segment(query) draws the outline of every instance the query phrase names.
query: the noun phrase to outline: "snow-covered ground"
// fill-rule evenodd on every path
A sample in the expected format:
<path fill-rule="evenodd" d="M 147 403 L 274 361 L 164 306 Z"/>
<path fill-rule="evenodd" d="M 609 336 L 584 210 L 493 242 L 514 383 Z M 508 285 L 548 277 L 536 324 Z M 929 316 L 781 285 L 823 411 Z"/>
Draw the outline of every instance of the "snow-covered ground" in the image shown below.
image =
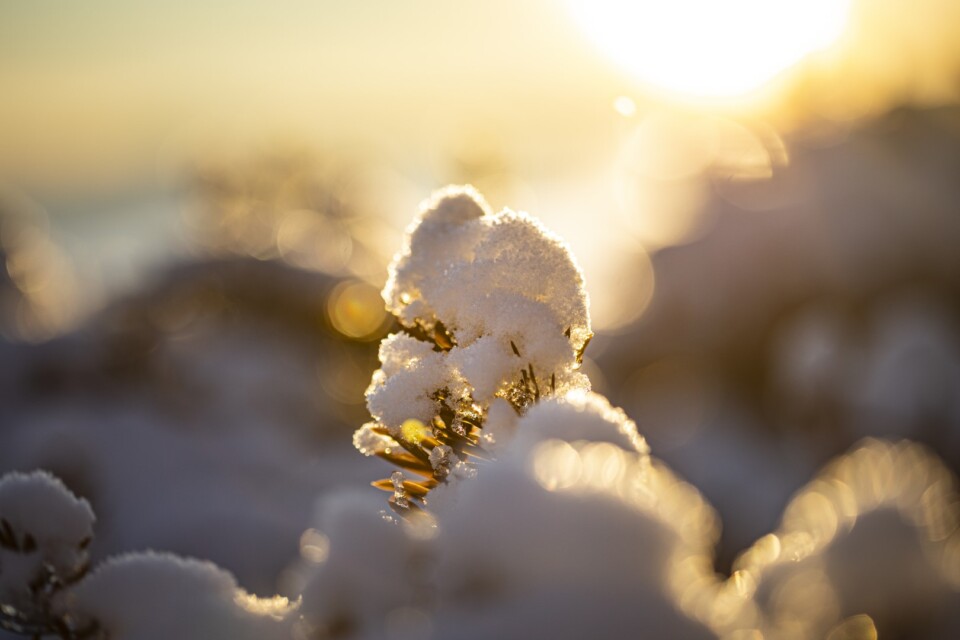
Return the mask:
<path fill-rule="evenodd" d="M 791 145 L 790 162 L 766 181 L 732 182 L 715 176 L 704 214 L 710 225 L 688 244 L 661 249 L 650 257 L 657 280 L 653 301 L 637 323 L 591 342 L 585 369 L 625 416 L 594 398 L 538 410 L 502 432 L 528 429 L 487 474 L 442 497 L 462 507 L 442 514 L 439 539 L 385 522 L 374 505 L 386 502 L 368 483 L 394 471 L 384 461 L 357 454 L 350 435 L 370 418 L 362 395 L 378 365 L 376 343 L 388 327 L 364 341 L 347 338 L 331 319 L 327 300 L 343 279 L 269 260 L 242 257 L 185 261 L 107 306 L 68 334 L 39 345 L 0 340 L 0 473 L 48 469 L 96 512 L 92 560 L 148 549 L 211 560 L 237 580 L 208 565 L 183 564 L 179 574 L 153 555 L 116 562 L 80 597 L 88 611 L 98 611 L 97 584 L 143 589 L 136 572 L 177 588 L 296 596 L 306 586 L 303 614 L 331 632 L 369 632 L 335 625 L 377 619 L 370 634 L 391 637 L 486 637 L 497 633 L 535 634 L 540 619 L 553 620 L 555 636 L 581 637 L 653 616 L 649 637 L 709 637 L 709 632 L 761 630 L 773 637 L 850 636 L 867 621 L 905 637 L 951 638 L 960 572 L 951 476 L 960 461 L 960 114 L 945 110 L 895 112 L 829 146 Z M 414 255 L 428 262 L 468 255 L 475 261 L 425 284 L 409 252 L 398 257 L 390 304 L 410 329 L 436 329 L 413 320 L 443 317 L 465 326 L 462 343 L 442 353 L 406 335 L 384 344 L 382 377 L 370 404 L 393 438 L 449 377 L 495 422 L 493 393 L 518 351 L 548 355 L 562 343 L 555 384 L 582 387 L 573 362 L 589 331 L 578 273 L 545 232 L 529 219 L 469 211 L 440 223 Z M 0 329 L 16 325 L 17 283 L 0 271 Z M 818 469 L 866 436 L 910 438 L 929 449 L 869 441 L 822 473 Z M 679 549 L 688 555 L 687 574 L 660 563 Z M 566 337 L 543 332 L 560 318 L 573 330 Z M 652 452 L 622 437 L 634 424 Z M 741 570 L 729 583 L 714 575 L 713 553 L 721 570 Z M 559 461 L 579 465 L 576 479 L 558 475 Z M 445 613 L 430 620 L 420 605 L 437 601 Z M 543 273 L 553 268 L 567 274 L 555 287 Z M 496 243 L 470 245 L 487 232 L 503 236 Z M 483 214 L 468 233 L 451 228 Z M 417 384 L 395 384 L 405 374 Z M 619 435 L 601 435 L 613 423 Z"/>

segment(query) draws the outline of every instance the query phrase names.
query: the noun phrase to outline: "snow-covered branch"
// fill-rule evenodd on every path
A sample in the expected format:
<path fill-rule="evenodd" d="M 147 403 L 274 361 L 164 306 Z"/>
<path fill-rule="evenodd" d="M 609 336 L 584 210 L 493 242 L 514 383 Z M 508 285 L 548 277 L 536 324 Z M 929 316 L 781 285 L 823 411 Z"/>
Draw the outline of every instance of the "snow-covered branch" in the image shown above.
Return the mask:
<path fill-rule="evenodd" d="M 566 244 L 529 215 L 506 210 L 494 215 L 483 197 L 471 187 L 448 187 L 427 200 L 406 234 L 404 244 L 391 265 L 383 296 L 389 309 L 400 321 L 405 331 L 388 336 L 380 347 L 381 368 L 375 373 L 367 394 L 367 403 L 374 420 L 358 430 L 354 442 L 365 455 L 379 455 L 403 469 L 377 485 L 394 493 L 390 503 L 401 512 L 423 505 L 428 492 L 449 479 L 474 475 L 477 460 L 489 459 L 509 433 L 514 419 L 539 400 L 589 388 L 589 381 L 579 370 L 581 356 L 592 336 L 583 277 Z"/>

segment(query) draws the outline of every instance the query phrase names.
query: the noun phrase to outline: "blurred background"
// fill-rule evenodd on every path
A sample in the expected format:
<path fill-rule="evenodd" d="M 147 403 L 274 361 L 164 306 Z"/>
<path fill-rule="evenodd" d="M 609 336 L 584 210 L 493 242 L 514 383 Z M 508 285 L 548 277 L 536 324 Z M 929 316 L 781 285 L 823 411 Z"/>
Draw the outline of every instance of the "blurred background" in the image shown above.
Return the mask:
<path fill-rule="evenodd" d="M 585 272 L 596 336 L 584 364 L 597 390 L 628 411 L 657 454 L 698 487 L 718 509 L 725 524 L 717 568 L 775 525 L 789 497 L 826 461 L 866 435 L 891 435 L 924 441 L 957 471 L 960 461 L 960 4 L 949 0 L 764 0 L 612 2 L 525 0 L 452 3 L 429 0 L 166 2 L 3 2 L 0 16 L 0 470 L 47 468 L 92 502 L 99 517 L 95 556 L 148 547 L 208 558 L 233 571 L 246 588 L 265 595 L 284 589 L 316 497 L 337 486 L 365 484 L 385 471 L 353 451 L 349 434 L 367 418 L 362 395 L 376 364 L 376 343 L 391 328 L 379 296 L 388 262 L 420 200 L 447 183 L 473 183 L 494 206 L 530 211 L 568 241 Z"/>

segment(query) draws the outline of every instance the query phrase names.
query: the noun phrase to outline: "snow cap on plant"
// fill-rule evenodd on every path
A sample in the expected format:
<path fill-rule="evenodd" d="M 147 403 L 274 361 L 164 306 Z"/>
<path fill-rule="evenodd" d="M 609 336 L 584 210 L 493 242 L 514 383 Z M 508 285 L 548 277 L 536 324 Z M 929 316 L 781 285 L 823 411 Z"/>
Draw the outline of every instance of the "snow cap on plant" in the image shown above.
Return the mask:
<path fill-rule="evenodd" d="M 406 326 L 433 329 L 439 321 L 455 335 L 461 345 L 471 344 L 484 335 L 495 335 L 517 340 L 529 340 L 531 344 L 516 342 L 521 348 L 535 344 L 553 329 L 567 333 L 572 349 L 582 349 L 591 336 L 587 297 L 581 271 L 565 243 L 533 217 L 506 209 L 494 215 L 477 190 L 468 186 L 444 188 L 423 204 L 419 214 L 407 231 L 403 247 L 390 266 L 389 279 L 383 293 L 388 308 Z"/>
<path fill-rule="evenodd" d="M 25 634 L 50 634 L 63 622 L 50 612 L 51 601 L 62 591 L 84 576 L 88 567 L 88 548 L 93 532 L 94 514 L 88 502 L 77 497 L 66 488 L 61 481 L 45 471 L 35 471 L 27 474 L 16 472 L 9 473 L 0 478 L 0 628 Z"/>
<path fill-rule="evenodd" d="M 407 231 L 403 246 L 392 262 L 383 295 L 389 310 L 398 317 L 404 332 L 388 336 L 380 345 L 381 368 L 374 375 L 365 397 L 374 421 L 361 428 L 354 441 L 363 454 L 384 457 L 421 479 L 413 481 L 401 474 L 375 484 L 395 494 L 395 504 L 407 504 L 407 498 L 419 499 L 451 474 L 471 475 L 475 459 L 488 457 L 497 444 L 495 435 L 483 429 L 492 409 L 496 415 L 497 431 L 502 435 L 512 426 L 502 413 L 505 404 L 518 416 L 542 398 L 589 389 L 589 380 L 579 371 L 582 355 L 592 335 L 583 276 L 565 243 L 533 217 L 506 209 L 495 215 L 480 194 L 470 186 L 447 187 L 422 204 L 420 212 Z"/>
<path fill-rule="evenodd" d="M 96 621 L 100 632 L 95 637 L 122 640 L 205 640 L 215 638 L 229 638 L 237 640 L 286 640 L 291 637 L 291 626 L 296 606 L 283 597 L 260 598 L 239 588 L 233 576 L 210 562 L 178 557 L 170 554 L 148 552 L 123 555 L 108 559 L 66 596 L 63 606 L 72 618 Z"/>

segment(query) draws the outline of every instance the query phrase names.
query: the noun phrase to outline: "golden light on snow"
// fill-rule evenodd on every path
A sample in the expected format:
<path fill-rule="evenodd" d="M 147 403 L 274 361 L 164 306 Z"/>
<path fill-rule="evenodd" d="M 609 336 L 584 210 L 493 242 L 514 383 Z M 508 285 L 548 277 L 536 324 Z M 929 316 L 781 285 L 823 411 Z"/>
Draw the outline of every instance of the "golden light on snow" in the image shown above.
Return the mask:
<path fill-rule="evenodd" d="M 543 488 L 549 491 L 570 488 L 578 482 L 582 473 L 582 462 L 579 452 L 571 444 L 561 440 L 547 440 L 539 445 L 534 453 L 533 462 L 533 468 L 534 476 Z"/>
<path fill-rule="evenodd" d="M 598 48 L 620 66 L 645 83 L 667 92 L 695 97 L 716 98 L 740 96 L 756 89 L 809 54 L 826 48 L 840 36 L 847 22 L 850 0 L 785 0 L 778 2 L 763 0 L 731 0 L 723 3 L 710 0 L 675 0 L 671 2 L 619 2 L 615 0 L 567 0 L 576 21 Z"/>
<path fill-rule="evenodd" d="M 586 444 L 579 453 L 582 467 L 581 482 L 586 486 L 598 490 L 614 487 L 620 481 L 627 467 L 628 463 L 626 452 L 613 444 L 602 442 Z"/>
<path fill-rule="evenodd" d="M 850 530 L 862 515 L 881 508 L 897 509 L 906 521 L 914 524 L 922 538 L 932 543 L 947 543 L 960 532 L 960 515 L 956 508 L 954 491 L 949 471 L 922 446 L 905 443 L 891 444 L 874 440 L 865 440 L 858 449 L 829 465 L 819 476 L 800 491 L 786 507 L 779 532 L 760 539 L 736 561 L 735 567 L 758 575 L 777 563 L 794 562 L 805 559 L 832 542 L 836 535 Z M 943 566 L 944 571 L 949 572 L 950 567 Z"/>
<path fill-rule="evenodd" d="M 280 620 L 298 605 L 291 602 L 288 598 L 278 595 L 270 597 L 260 597 L 241 590 L 238 590 L 234 597 L 234 601 L 238 606 L 252 614 L 259 616 L 267 616 Z"/>
<path fill-rule="evenodd" d="M 952 473 L 924 446 L 904 442 L 895 443 L 865 439 L 856 450 L 834 461 L 796 495 L 786 509 L 779 530 L 760 539 L 734 562 L 734 569 L 759 584 L 767 573 L 774 576 L 767 622 L 784 634 L 800 637 L 825 637 L 835 640 L 858 638 L 870 640 L 877 638 L 874 622 L 869 616 L 842 617 L 843 592 L 838 592 L 838 578 L 827 575 L 823 556 L 838 537 L 851 535 L 859 520 L 875 512 L 896 513 L 904 527 L 912 531 L 936 574 L 949 584 L 957 572 L 958 558 L 953 550 L 960 544 L 960 519 Z"/>
<path fill-rule="evenodd" d="M 653 518 L 677 534 L 677 543 L 671 552 L 670 569 L 665 577 L 667 589 L 674 594 L 682 610 L 705 623 L 731 628 L 737 620 L 750 620 L 751 597 L 756 587 L 754 576 L 749 573 L 737 574 L 729 582 L 721 582 L 714 571 L 711 550 L 719 536 L 719 522 L 716 514 L 695 488 L 679 479 L 666 467 L 646 454 L 628 451 L 606 442 L 568 441 L 550 439 L 537 444 L 531 455 L 532 477 L 547 491 L 600 497 L 618 501 L 626 507 Z"/>

